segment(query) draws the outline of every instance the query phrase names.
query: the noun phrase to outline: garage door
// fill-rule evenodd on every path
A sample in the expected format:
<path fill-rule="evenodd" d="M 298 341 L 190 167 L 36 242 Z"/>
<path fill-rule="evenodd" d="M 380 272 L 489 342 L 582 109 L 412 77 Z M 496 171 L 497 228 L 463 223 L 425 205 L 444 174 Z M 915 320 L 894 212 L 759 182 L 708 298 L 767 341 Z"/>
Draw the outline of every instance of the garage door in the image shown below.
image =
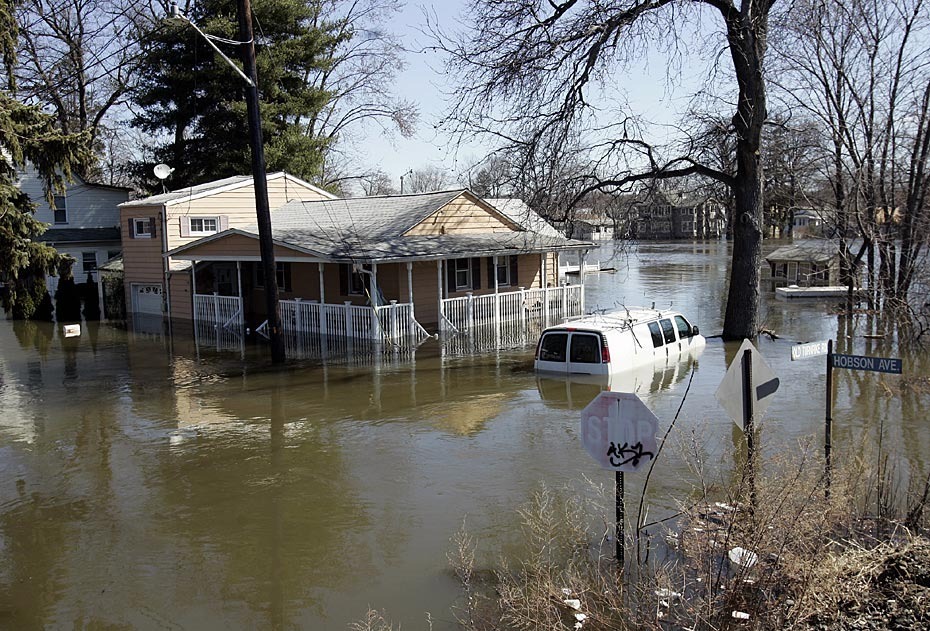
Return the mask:
<path fill-rule="evenodd" d="M 162 308 L 162 288 L 161 284 L 137 284 L 133 283 L 131 286 L 132 300 L 132 312 L 139 314 L 149 314 L 160 315 L 163 313 Z"/>

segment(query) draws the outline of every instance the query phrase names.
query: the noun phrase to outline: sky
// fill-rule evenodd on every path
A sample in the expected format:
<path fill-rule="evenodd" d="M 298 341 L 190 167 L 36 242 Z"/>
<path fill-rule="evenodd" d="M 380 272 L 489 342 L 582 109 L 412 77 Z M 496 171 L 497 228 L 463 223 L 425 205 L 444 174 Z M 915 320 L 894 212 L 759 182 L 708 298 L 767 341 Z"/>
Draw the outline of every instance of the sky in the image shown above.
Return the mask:
<path fill-rule="evenodd" d="M 397 93 L 417 103 L 421 115 L 416 134 L 411 138 L 387 138 L 380 135 L 368 138 L 365 149 L 366 159 L 392 176 L 395 186 L 399 188 L 399 176 L 411 169 L 434 166 L 447 170 L 452 178 L 486 154 L 486 147 L 476 144 L 456 152 L 451 139 L 437 134 L 434 127 L 448 107 L 441 93 L 451 85 L 442 72 L 441 61 L 434 53 L 421 51 L 429 41 L 422 31 L 426 30 L 424 11 L 434 12 L 445 29 L 468 22 L 463 14 L 466 4 L 465 0 L 445 0 L 440 2 L 420 3 L 407 3 L 389 28 L 401 39 L 406 50 L 406 68 L 397 76 L 396 87 Z M 687 106 L 685 95 L 690 95 L 703 74 L 699 68 L 685 68 L 680 85 L 667 89 L 665 56 L 658 52 L 654 52 L 617 81 L 634 109 L 661 123 L 673 123 L 681 110 Z"/>

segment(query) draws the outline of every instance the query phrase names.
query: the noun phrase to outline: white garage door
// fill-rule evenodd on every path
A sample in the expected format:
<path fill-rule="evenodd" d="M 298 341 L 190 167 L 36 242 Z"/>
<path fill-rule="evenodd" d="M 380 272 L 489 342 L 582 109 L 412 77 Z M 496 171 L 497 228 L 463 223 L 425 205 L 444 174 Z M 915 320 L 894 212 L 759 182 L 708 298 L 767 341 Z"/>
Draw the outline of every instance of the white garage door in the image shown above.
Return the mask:
<path fill-rule="evenodd" d="M 132 309 L 135 314 L 147 314 L 162 315 L 162 288 L 161 284 L 138 284 L 134 283 L 131 285 L 132 301 Z"/>

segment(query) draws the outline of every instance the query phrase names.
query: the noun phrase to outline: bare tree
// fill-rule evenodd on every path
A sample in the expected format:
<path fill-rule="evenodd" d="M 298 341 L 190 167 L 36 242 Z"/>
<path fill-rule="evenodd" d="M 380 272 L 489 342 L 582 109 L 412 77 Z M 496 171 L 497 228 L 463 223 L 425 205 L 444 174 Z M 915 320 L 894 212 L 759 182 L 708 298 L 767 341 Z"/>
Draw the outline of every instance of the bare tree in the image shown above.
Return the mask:
<path fill-rule="evenodd" d="M 450 120 L 459 135 L 492 134 L 508 145 L 521 147 L 536 163 L 559 162 L 558 156 L 581 149 L 590 162 L 579 180 L 577 199 L 594 190 L 622 191 L 641 181 L 699 175 L 719 182 L 731 189 L 734 199 L 733 254 L 723 336 L 730 339 L 756 336 L 759 323 L 759 281 L 763 227 L 763 182 L 760 152 L 763 125 L 766 119 L 766 87 L 764 71 L 769 17 L 775 0 L 617 0 L 609 2 L 514 0 L 507 2 L 472 2 L 470 11 L 473 29 L 452 37 L 433 25 L 438 47 L 448 55 L 447 72 L 460 79 Z M 651 42 L 662 42 L 673 57 L 678 52 L 684 26 L 701 22 L 719 27 L 725 45 L 719 58 L 729 58 L 735 104 L 731 119 L 736 143 L 734 174 L 726 173 L 700 161 L 690 142 L 669 157 L 642 138 L 633 117 L 620 115 L 608 125 L 598 124 L 592 104 L 595 90 L 620 76 L 630 61 L 644 56 Z"/>
<path fill-rule="evenodd" d="M 374 196 L 393 195 L 398 192 L 390 175 L 383 171 L 379 170 L 374 172 L 360 176 L 358 180 L 365 196 Z"/>
<path fill-rule="evenodd" d="M 427 166 L 417 169 L 413 169 L 405 178 L 403 193 L 419 193 L 439 191 L 452 184 L 447 170 L 434 166 Z"/>

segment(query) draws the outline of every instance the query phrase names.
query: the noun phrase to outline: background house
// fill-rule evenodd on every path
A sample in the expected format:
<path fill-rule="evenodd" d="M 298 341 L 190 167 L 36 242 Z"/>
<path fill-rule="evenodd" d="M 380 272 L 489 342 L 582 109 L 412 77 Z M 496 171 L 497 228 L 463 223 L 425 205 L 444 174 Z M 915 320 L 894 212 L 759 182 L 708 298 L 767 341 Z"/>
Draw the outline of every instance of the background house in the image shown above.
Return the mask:
<path fill-rule="evenodd" d="M 19 186 L 36 205 L 35 218 L 51 226 L 39 239 L 56 248 L 61 253 L 69 255 L 76 260 L 72 270 L 76 283 L 84 282 L 89 273 L 95 282 L 99 281 L 98 267 L 121 252 L 119 205 L 129 199 L 129 189 L 90 183 L 75 175 L 73 182 L 67 184 L 64 194 L 55 196 L 54 206 L 50 206 L 45 197 L 43 181 L 31 166 L 20 173 Z M 54 296 L 58 277 L 48 277 L 47 282 L 50 293 Z"/>
<path fill-rule="evenodd" d="M 630 233 L 633 238 L 643 240 L 698 239 L 720 238 L 726 231 L 726 212 L 722 204 L 706 198 L 678 193 L 654 192 L 643 201 L 632 204 Z"/>

